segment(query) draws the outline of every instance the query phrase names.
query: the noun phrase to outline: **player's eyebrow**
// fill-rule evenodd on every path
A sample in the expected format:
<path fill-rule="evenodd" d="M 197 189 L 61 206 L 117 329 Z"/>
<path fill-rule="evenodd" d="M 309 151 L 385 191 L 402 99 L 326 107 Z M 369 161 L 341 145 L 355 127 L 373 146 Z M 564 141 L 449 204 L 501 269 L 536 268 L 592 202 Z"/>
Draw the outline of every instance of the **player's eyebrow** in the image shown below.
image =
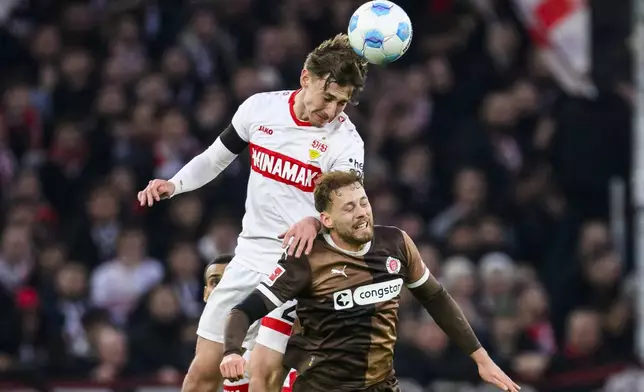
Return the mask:
<path fill-rule="evenodd" d="M 346 203 L 341 207 L 344 208 L 345 208 L 349 206 L 353 206 L 359 203 L 361 203 L 365 201 L 368 201 L 368 197 L 366 196 L 362 196 L 357 203 L 354 201 L 350 201 Z"/>
<path fill-rule="evenodd" d="M 347 101 L 347 103 L 349 99 L 348 97 L 346 98 L 339 97 L 327 91 L 325 94 L 326 98 L 328 98 L 332 99 L 336 101 L 342 102 Z"/>

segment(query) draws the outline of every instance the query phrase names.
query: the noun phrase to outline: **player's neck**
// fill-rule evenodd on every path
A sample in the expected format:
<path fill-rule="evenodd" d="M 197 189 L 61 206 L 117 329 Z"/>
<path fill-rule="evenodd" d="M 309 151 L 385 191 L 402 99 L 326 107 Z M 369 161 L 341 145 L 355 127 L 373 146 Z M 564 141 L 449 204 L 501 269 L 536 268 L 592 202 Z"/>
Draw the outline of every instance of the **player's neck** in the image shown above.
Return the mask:
<path fill-rule="evenodd" d="M 296 94 L 294 98 L 293 106 L 293 110 L 297 119 L 304 122 L 308 122 L 310 120 L 306 112 L 303 100 L 303 90 L 299 90 Z"/>
<path fill-rule="evenodd" d="M 329 233 L 331 239 L 336 247 L 340 249 L 348 252 L 355 253 L 359 252 L 363 250 L 366 244 L 361 244 L 349 243 L 341 238 L 334 230 Z"/>

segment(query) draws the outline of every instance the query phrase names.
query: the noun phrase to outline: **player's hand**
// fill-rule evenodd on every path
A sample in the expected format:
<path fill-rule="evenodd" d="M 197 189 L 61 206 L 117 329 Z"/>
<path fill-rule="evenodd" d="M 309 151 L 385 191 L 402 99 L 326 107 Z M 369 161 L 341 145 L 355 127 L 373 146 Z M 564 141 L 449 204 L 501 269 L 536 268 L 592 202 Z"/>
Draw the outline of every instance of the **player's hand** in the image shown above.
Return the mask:
<path fill-rule="evenodd" d="M 517 392 L 521 390 L 520 386 L 513 381 L 490 359 L 488 360 L 477 364 L 480 377 L 485 381 L 496 386 L 504 391 L 511 392 Z"/>
<path fill-rule="evenodd" d="M 286 232 L 281 234 L 278 238 L 283 239 L 282 248 L 288 248 L 287 253 L 290 256 L 301 257 L 303 252 L 307 255 L 311 252 L 313 245 L 315 239 L 321 229 L 321 225 L 320 221 L 313 217 L 306 217 L 294 225 Z"/>
<path fill-rule="evenodd" d="M 220 369 L 221 373 L 224 378 L 234 382 L 240 380 L 244 378 L 245 366 L 245 362 L 244 358 L 240 355 L 236 354 L 229 354 L 224 357 L 220 365 Z"/>
<path fill-rule="evenodd" d="M 147 205 L 148 207 L 152 206 L 155 202 L 159 202 L 160 200 L 169 198 L 175 192 L 175 188 L 174 184 L 168 181 L 160 179 L 156 179 L 149 182 L 147 187 L 143 190 L 139 192 L 137 197 L 139 202 L 141 206 Z"/>

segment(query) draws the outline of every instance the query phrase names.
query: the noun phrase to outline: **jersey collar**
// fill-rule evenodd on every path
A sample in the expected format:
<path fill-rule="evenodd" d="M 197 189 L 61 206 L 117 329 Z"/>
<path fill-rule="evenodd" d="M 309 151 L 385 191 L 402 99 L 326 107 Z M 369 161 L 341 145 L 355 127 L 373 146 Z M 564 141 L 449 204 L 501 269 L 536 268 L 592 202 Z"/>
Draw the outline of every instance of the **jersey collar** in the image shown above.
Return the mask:
<path fill-rule="evenodd" d="M 339 251 L 348 255 L 353 256 L 359 256 L 357 257 L 363 256 L 369 251 L 372 242 L 370 241 L 364 245 L 362 249 L 358 251 L 349 251 L 341 248 L 335 244 L 331 237 L 329 233 L 325 233 L 324 232 L 323 237 L 328 244 Z"/>
<path fill-rule="evenodd" d="M 301 126 L 312 126 L 310 122 L 298 119 L 295 113 L 294 106 L 295 102 L 295 98 L 297 95 L 301 90 L 301 87 L 300 89 L 293 91 L 289 99 L 289 108 L 290 114 L 292 118 L 296 125 Z"/>

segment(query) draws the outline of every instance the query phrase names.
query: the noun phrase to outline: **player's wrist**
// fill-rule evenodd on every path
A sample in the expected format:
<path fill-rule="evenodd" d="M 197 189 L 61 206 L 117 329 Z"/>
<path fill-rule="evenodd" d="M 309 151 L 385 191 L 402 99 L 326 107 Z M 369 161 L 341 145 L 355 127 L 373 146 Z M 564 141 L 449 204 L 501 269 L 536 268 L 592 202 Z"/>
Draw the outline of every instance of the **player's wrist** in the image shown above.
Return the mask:
<path fill-rule="evenodd" d="M 318 233 L 322 232 L 323 226 L 319 218 L 315 217 L 311 217 L 313 218 L 313 221 L 312 221 L 314 224 Z"/>
<path fill-rule="evenodd" d="M 170 198 L 174 196 L 179 193 L 180 193 L 180 189 L 179 187 L 180 181 L 178 181 L 173 178 L 167 181 L 172 191 L 168 196 L 168 198 Z"/>
<path fill-rule="evenodd" d="M 238 347 L 233 347 L 229 348 L 226 348 L 224 351 L 222 359 L 230 355 L 237 355 L 242 356 L 243 352 L 242 348 Z"/>
<path fill-rule="evenodd" d="M 488 353 L 483 347 L 480 347 L 470 354 L 470 357 L 479 365 L 481 365 L 491 361 L 491 358 Z"/>

